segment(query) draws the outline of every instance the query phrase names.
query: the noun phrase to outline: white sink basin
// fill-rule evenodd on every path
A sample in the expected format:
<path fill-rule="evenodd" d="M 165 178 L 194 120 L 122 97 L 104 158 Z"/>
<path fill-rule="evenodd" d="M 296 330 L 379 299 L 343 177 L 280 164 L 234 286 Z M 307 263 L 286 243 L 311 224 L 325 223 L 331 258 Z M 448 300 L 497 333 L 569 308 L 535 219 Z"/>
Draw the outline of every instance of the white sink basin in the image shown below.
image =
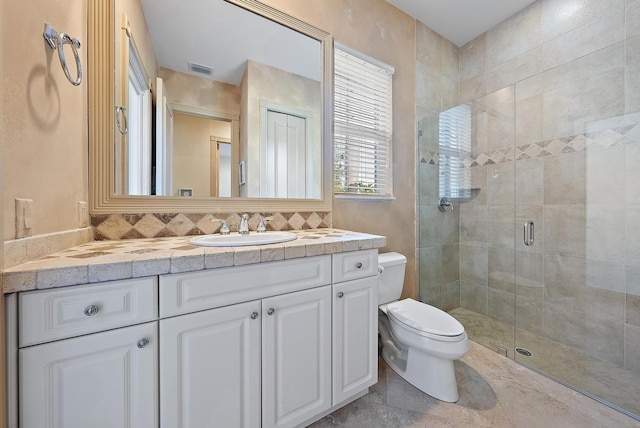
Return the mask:
<path fill-rule="evenodd" d="M 274 231 L 259 233 L 251 232 L 246 235 L 235 233 L 228 235 L 208 235 L 195 237 L 189 240 L 190 245 L 202 246 L 221 247 L 244 246 L 249 246 L 270 244 L 279 243 L 295 240 L 298 236 L 292 232 Z"/>

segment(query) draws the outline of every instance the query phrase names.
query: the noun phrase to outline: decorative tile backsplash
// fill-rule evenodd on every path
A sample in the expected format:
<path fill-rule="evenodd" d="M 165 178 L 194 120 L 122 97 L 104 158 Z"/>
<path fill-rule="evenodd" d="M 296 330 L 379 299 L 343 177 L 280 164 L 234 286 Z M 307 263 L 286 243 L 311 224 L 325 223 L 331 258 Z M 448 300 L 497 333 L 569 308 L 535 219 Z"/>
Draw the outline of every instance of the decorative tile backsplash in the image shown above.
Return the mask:
<path fill-rule="evenodd" d="M 471 167 L 495 164 L 509 161 L 529 159 L 568 153 L 580 152 L 591 146 L 598 146 L 606 148 L 624 144 L 637 143 L 640 139 L 640 124 L 635 124 L 622 127 L 595 132 L 548 140 L 502 150 L 498 150 L 491 153 L 481 153 L 475 156 L 467 156 L 462 161 L 463 167 Z M 420 162 L 435 165 L 439 164 L 439 153 L 426 151 L 420 155 Z"/>
<path fill-rule="evenodd" d="M 240 220 L 241 213 L 224 213 L 216 214 L 186 213 L 157 213 L 155 214 L 122 214 L 92 215 L 91 220 L 94 231 L 94 240 L 111 240 L 145 238 L 185 236 L 208 234 L 219 232 L 220 222 L 215 219 L 226 219 L 232 230 L 236 230 Z M 251 231 L 255 229 L 261 217 L 274 217 L 267 224 L 267 230 L 295 230 L 327 228 L 332 226 L 331 212 L 294 212 L 290 213 L 248 213 L 250 217 L 249 224 Z"/>

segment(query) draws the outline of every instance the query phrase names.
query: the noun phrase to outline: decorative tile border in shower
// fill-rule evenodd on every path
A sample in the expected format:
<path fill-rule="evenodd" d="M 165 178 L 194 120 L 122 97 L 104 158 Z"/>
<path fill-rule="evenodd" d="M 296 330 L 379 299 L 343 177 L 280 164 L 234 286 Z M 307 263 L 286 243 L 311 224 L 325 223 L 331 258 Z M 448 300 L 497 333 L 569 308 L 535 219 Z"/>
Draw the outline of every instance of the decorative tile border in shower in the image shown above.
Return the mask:
<path fill-rule="evenodd" d="M 598 146 L 607 148 L 625 144 L 639 143 L 640 125 L 629 125 L 613 129 L 608 129 L 592 133 L 583 134 L 543 141 L 508 149 L 500 150 L 490 153 L 481 153 L 475 157 L 467 156 L 462 161 L 463 167 L 470 167 L 497 164 L 509 161 L 530 159 L 567 153 L 574 153 L 582 151 L 591 146 Z M 421 153 L 420 162 L 438 166 L 440 154 L 436 152 L 428 152 Z"/>
<path fill-rule="evenodd" d="M 240 213 L 201 214 L 161 213 L 154 214 L 123 214 L 91 215 L 91 222 L 94 229 L 94 240 L 111 240 L 166 237 L 189 236 L 215 233 L 219 231 L 220 223 L 215 219 L 226 219 L 233 231 L 240 222 Z M 297 230 L 327 228 L 332 227 L 332 219 L 331 212 L 294 212 L 290 213 L 249 213 L 250 218 L 249 223 L 250 229 L 254 230 L 261 217 L 273 216 L 273 220 L 267 223 L 267 230 Z"/>

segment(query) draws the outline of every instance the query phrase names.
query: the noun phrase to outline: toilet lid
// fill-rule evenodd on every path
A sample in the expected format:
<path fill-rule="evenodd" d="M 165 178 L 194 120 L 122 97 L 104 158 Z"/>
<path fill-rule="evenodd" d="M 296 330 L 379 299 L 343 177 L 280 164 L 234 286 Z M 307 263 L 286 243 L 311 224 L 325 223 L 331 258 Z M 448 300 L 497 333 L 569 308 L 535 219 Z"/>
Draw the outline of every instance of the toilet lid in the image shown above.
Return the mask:
<path fill-rule="evenodd" d="M 401 301 L 394 302 L 387 305 L 387 313 L 392 316 L 395 320 L 407 326 L 416 330 L 441 336 L 457 336 L 464 333 L 464 329 L 463 325 L 450 315 L 439 309 L 421 302 L 409 298 Z"/>

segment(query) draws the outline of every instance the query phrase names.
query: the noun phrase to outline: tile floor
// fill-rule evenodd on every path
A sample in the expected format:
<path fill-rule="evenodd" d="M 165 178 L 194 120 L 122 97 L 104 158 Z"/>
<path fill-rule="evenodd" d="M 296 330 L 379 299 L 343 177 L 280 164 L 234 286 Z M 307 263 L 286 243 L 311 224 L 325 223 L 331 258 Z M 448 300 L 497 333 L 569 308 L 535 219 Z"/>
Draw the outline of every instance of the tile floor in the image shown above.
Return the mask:
<path fill-rule="evenodd" d="M 492 350 L 496 350 L 500 347 L 511 350 L 519 347 L 524 348 L 533 354 L 529 357 L 515 354 L 516 361 L 527 366 L 535 368 L 555 378 L 560 379 L 576 388 L 586 391 L 632 413 L 640 415 L 640 373 L 629 370 L 612 363 L 603 361 L 569 347 L 524 330 L 518 329 L 514 338 L 514 327 L 473 311 L 458 307 L 449 313 L 463 324 L 470 338 L 474 341 Z"/>
<path fill-rule="evenodd" d="M 418 427 L 550 427 L 554 428 L 577 427 L 617 427 L 640 427 L 640 421 L 635 420 L 541 375 L 472 341 L 470 352 L 455 365 L 460 395 L 460 400 L 456 403 L 441 402 L 421 392 L 405 381 L 389 368 L 383 360 L 379 358 L 379 382 L 371 388 L 370 393 L 313 424 L 312 428 L 331 427 L 385 428 Z"/>

